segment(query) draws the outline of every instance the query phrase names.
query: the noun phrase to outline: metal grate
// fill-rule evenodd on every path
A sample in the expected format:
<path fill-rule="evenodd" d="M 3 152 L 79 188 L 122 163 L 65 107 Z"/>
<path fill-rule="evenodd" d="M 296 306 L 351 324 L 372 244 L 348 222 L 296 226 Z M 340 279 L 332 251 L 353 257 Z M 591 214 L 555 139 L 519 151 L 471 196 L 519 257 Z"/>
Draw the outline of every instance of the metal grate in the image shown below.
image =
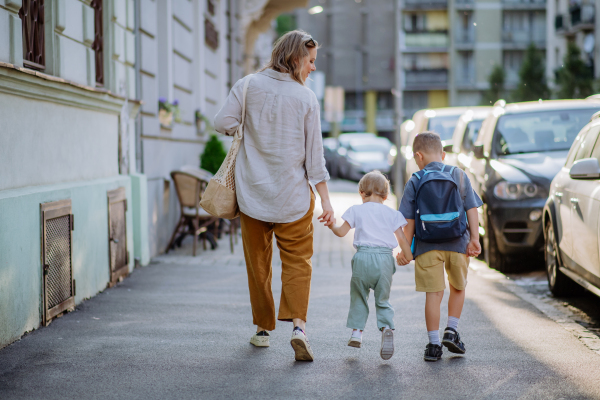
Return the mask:
<path fill-rule="evenodd" d="M 71 218 L 69 214 L 64 216 L 47 220 L 46 223 L 46 237 L 45 252 L 47 280 L 46 286 L 47 304 L 47 309 L 50 309 L 69 299 L 72 295 L 71 240 Z"/>

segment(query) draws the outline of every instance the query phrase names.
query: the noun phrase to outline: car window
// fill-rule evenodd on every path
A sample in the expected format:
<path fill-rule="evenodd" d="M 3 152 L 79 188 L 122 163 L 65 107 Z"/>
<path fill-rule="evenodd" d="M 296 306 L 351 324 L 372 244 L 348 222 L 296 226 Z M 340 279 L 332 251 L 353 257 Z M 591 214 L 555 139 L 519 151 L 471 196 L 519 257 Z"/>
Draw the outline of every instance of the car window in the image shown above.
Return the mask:
<path fill-rule="evenodd" d="M 596 109 L 583 109 L 581 110 L 557 110 L 504 115 L 499 118 L 494 136 L 494 146 L 496 152 L 501 155 L 559 150 L 568 150 L 579 132 L 588 122 Z"/>
<path fill-rule="evenodd" d="M 598 135 L 600 131 L 599 127 L 598 129 L 597 127 L 594 131 L 596 138 L 595 144 L 593 150 L 591 154 L 591 157 L 597 158 L 599 161 L 600 163 L 600 140 L 598 140 Z M 590 135 L 592 135 L 591 132 Z"/>
<path fill-rule="evenodd" d="M 456 115 L 457 116 L 447 116 L 433 117 L 428 120 L 428 125 L 427 130 L 432 131 L 440 135 L 441 140 L 448 140 L 452 139 L 453 133 L 457 123 L 460 116 Z"/>
<path fill-rule="evenodd" d="M 462 149 L 463 150 L 468 152 L 472 147 L 478 135 L 482 125 L 483 120 L 473 120 L 467 124 L 465 130 L 465 134 L 463 138 Z"/>
<path fill-rule="evenodd" d="M 589 130 L 583 138 L 581 142 L 578 146 L 578 149 L 573 161 L 574 162 L 584 158 L 589 158 L 591 154 L 593 148 L 596 142 L 597 136 L 595 131 Z"/>

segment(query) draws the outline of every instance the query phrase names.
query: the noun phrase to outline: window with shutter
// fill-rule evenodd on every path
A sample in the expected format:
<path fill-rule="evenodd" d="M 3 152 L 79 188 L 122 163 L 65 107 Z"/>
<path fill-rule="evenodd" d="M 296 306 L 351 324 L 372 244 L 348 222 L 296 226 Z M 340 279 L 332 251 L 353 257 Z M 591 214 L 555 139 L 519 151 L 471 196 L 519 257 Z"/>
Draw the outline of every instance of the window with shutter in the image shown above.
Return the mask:
<path fill-rule="evenodd" d="M 45 70 L 45 53 L 44 49 L 45 45 L 44 34 L 44 0 L 22 0 L 22 5 L 18 14 L 22 22 L 23 52 L 23 60 L 24 66 L 34 69 Z"/>
<path fill-rule="evenodd" d="M 94 10 L 95 18 L 94 31 L 94 40 L 92 47 L 95 53 L 95 63 L 96 81 L 97 85 L 102 86 L 104 83 L 104 76 L 103 72 L 104 68 L 103 47 L 103 0 L 92 0 L 91 6 Z"/>

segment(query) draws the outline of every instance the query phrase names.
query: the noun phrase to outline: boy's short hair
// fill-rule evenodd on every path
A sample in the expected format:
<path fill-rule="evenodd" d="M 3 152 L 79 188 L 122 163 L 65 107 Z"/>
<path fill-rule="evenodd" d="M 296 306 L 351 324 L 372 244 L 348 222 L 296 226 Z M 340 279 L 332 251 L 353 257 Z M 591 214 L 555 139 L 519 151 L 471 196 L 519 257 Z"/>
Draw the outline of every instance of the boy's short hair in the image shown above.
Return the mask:
<path fill-rule="evenodd" d="M 413 153 L 422 152 L 430 154 L 435 153 L 441 153 L 443 150 L 442 142 L 440 137 L 437 133 L 430 131 L 426 131 L 418 134 L 416 136 L 413 143 Z"/>
<path fill-rule="evenodd" d="M 359 182 L 359 192 L 364 193 L 367 197 L 374 194 L 386 199 L 389 194 L 390 186 L 388 179 L 379 171 L 373 171 L 364 175 Z"/>

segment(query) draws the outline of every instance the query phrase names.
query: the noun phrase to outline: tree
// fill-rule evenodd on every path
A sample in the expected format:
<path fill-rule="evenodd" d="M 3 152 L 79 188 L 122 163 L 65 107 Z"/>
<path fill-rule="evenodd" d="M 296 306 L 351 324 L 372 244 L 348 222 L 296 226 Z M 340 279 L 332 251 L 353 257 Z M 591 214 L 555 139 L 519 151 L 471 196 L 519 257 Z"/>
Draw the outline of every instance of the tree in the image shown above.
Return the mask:
<path fill-rule="evenodd" d="M 585 63 L 581 57 L 581 52 L 579 48 L 575 43 L 569 42 L 567 48 L 567 53 L 563 59 L 563 65 L 559 68 L 555 70 L 555 80 L 558 87 L 557 94 L 559 98 L 569 99 L 578 98 L 583 98 L 593 94 L 593 72 Z"/>
<path fill-rule="evenodd" d="M 504 92 L 505 73 L 501 65 L 496 64 L 493 69 L 489 76 L 488 80 L 489 84 L 489 88 L 483 95 L 482 101 L 482 105 L 492 105 L 503 96 Z"/>
<path fill-rule="evenodd" d="M 217 172 L 226 157 L 227 153 L 222 143 L 216 135 L 211 135 L 210 139 L 206 144 L 204 151 L 200 157 L 201 164 L 200 167 L 214 174 Z"/>
<path fill-rule="evenodd" d="M 277 37 L 282 37 L 286 32 L 292 31 L 296 29 L 296 22 L 294 14 L 280 14 L 276 19 L 276 27 Z"/>
<path fill-rule="evenodd" d="M 548 99 L 550 96 L 550 91 L 547 85 L 545 75 L 545 66 L 542 53 L 536 47 L 532 42 L 528 47 L 522 64 L 519 73 L 519 82 L 518 86 L 512 95 L 514 101 L 531 101 L 541 99 Z"/>

